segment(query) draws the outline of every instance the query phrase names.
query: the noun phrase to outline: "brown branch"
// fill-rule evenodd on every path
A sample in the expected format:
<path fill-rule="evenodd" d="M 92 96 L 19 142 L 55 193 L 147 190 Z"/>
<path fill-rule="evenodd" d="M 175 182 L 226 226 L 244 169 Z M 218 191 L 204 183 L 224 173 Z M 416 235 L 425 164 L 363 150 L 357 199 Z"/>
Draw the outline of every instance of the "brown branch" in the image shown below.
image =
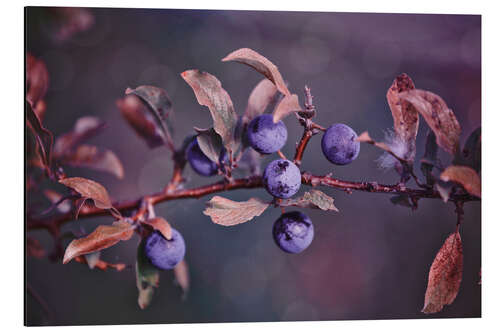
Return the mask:
<path fill-rule="evenodd" d="M 221 181 L 211 184 L 195 188 L 187 189 L 180 189 L 170 193 L 162 191 L 151 195 L 134 200 L 113 203 L 113 207 L 122 212 L 133 210 L 137 210 L 132 217 L 134 219 L 139 217 L 146 213 L 147 209 L 144 203 L 148 202 L 154 205 L 164 202 L 169 201 L 192 198 L 199 198 L 211 194 L 240 189 L 260 188 L 263 187 L 262 177 L 258 176 L 243 178 L 236 179 L 229 183 L 225 181 Z M 350 192 L 354 190 L 359 191 L 375 193 L 398 194 L 405 194 L 413 198 L 430 198 L 441 199 L 440 194 L 436 191 L 432 189 L 416 189 L 408 188 L 401 184 L 389 185 L 378 184 L 377 182 L 354 182 L 342 180 L 334 178 L 329 175 L 321 176 L 315 175 L 305 172 L 302 176 L 302 184 L 312 186 L 323 186 L 330 187 Z M 51 218 L 37 219 L 28 216 L 27 230 L 32 230 L 36 229 L 59 230 L 59 227 L 66 222 L 73 220 L 73 214 L 71 212 Z M 94 207 L 90 207 L 79 214 L 79 219 L 90 217 L 109 215 L 108 211 Z M 479 198 L 466 194 L 451 194 L 449 201 L 456 202 L 479 201 Z"/>

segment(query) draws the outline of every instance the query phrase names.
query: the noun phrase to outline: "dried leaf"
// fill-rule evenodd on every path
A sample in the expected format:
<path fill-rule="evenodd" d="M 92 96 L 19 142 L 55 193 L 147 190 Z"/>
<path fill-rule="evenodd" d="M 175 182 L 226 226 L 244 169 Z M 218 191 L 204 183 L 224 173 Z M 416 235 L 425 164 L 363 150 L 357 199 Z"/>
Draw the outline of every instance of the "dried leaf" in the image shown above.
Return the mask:
<path fill-rule="evenodd" d="M 160 275 L 158 270 L 151 264 L 145 254 L 144 249 L 144 239 L 139 245 L 137 250 L 136 271 L 136 284 L 139 292 L 138 299 L 138 303 L 141 309 L 146 308 L 150 303 L 152 299 L 154 291 L 153 287 L 158 287 Z"/>
<path fill-rule="evenodd" d="M 139 137 L 144 139 L 150 149 L 165 145 L 166 139 L 163 131 L 159 125 L 149 107 L 138 97 L 134 95 L 128 95 L 116 102 L 119 109 L 123 116 Z"/>
<path fill-rule="evenodd" d="M 265 209 L 269 207 L 270 204 L 262 201 L 260 199 L 252 198 L 244 202 L 237 202 L 219 196 L 215 196 L 207 203 L 207 207 L 203 212 L 205 215 L 210 216 L 213 222 L 225 226 L 231 226 L 246 222 L 257 216 L 261 215 Z"/>
<path fill-rule="evenodd" d="M 298 98 L 299 97 L 295 94 L 291 95 L 286 95 L 280 102 L 276 108 L 273 113 L 273 120 L 275 123 L 283 119 L 289 115 L 294 112 L 298 112 L 302 111 L 302 109 L 299 104 Z"/>
<path fill-rule="evenodd" d="M 434 259 L 430 269 L 424 305 L 422 312 L 427 314 L 441 311 L 444 305 L 449 305 L 454 301 L 458 293 L 462 277 L 463 264 L 462 241 L 458 231 L 448 237 Z"/>
<path fill-rule="evenodd" d="M 92 233 L 85 237 L 74 240 L 70 243 L 66 249 L 63 260 L 63 264 L 66 264 L 74 258 L 78 256 L 105 249 L 110 247 L 121 241 L 125 241 L 131 238 L 135 227 L 131 224 L 123 220 L 114 221 L 112 225 L 102 225 L 96 228 Z"/>
<path fill-rule="evenodd" d="M 315 208 L 320 209 L 325 211 L 332 210 L 337 212 L 339 211 L 334 204 L 334 199 L 322 192 L 318 190 L 313 190 L 306 192 L 301 198 L 293 199 L 283 200 L 280 205 L 283 206 L 293 206 L 305 208 Z"/>
<path fill-rule="evenodd" d="M 391 86 L 388 90 L 386 96 L 394 121 L 394 130 L 396 135 L 406 146 L 406 154 L 403 158 L 409 161 L 414 161 L 416 150 L 415 140 L 418 132 L 419 116 L 415 108 L 407 101 L 400 99 L 400 93 L 415 89 L 414 83 L 407 74 L 400 74 L 393 82 Z"/>
<path fill-rule="evenodd" d="M 176 283 L 180 286 L 183 291 L 184 295 L 186 295 L 189 290 L 190 281 L 189 272 L 188 266 L 185 260 L 183 260 L 177 264 L 174 268 L 174 272 Z"/>
<path fill-rule="evenodd" d="M 429 185 L 433 185 L 435 181 L 434 177 L 432 173 L 433 168 L 437 160 L 437 149 L 436 138 L 434 132 L 429 131 L 427 135 L 426 143 L 425 148 L 425 152 L 422 160 L 421 161 L 421 170 L 423 174 L 426 178 L 426 183 Z"/>
<path fill-rule="evenodd" d="M 142 225 L 146 225 L 159 232 L 167 239 L 170 240 L 172 237 L 172 230 L 170 225 L 166 220 L 161 217 L 155 217 L 141 222 Z"/>
<path fill-rule="evenodd" d="M 461 130 L 461 128 L 452 110 L 448 108 L 443 99 L 439 96 L 431 92 L 417 89 L 399 93 L 400 98 L 411 103 L 416 110 L 422 115 L 429 126 L 435 134 L 437 143 L 439 146 L 452 155 L 455 155 L 459 148 L 459 141 Z"/>
<path fill-rule="evenodd" d="M 45 128 L 43 126 L 40 120 L 36 114 L 31 107 L 30 103 L 26 103 L 26 110 L 27 124 L 34 136 L 35 137 L 40 154 L 41 160 L 46 169 L 50 172 L 51 168 L 53 138 L 53 136 L 51 132 Z"/>
<path fill-rule="evenodd" d="M 28 53 L 26 56 L 26 97 L 27 101 L 31 104 L 35 111 L 37 110 L 38 106 L 38 102 L 42 100 L 46 93 L 48 88 L 49 81 L 49 77 L 48 73 L 47 68 L 44 62 L 36 58 Z"/>
<path fill-rule="evenodd" d="M 458 183 L 464 187 L 467 192 L 477 197 L 481 198 L 481 180 L 475 170 L 469 167 L 465 166 L 459 166 L 453 165 L 446 168 L 444 172 L 442 172 L 440 176 L 441 180 L 446 181 L 452 181 Z"/>
<path fill-rule="evenodd" d="M 144 85 L 136 88 L 135 89 L 127 88 L 125 94 L 127 95 L 132 94 L 137 96 L 143 100 L 150 108 L 159 126 L 163 131 L 166 138 L 170 137 L 173 130 L 173 110 L 172 103 L 167 93 L 164 89 L 157 87 Z"/>
<path fill-rule="evenodd" d="M 88 145 L 79 145 L 75 152 L 67 154 L 62 163 L 77 167 L 84 167 L 100 171 L 107 172 L 115 176 L 119 179 L 123 179 L 124 175 L 124 169 L 121 162 L 114 152 L 107 150 L 99 150 L 96 146 Z"/>
<path fill-rule="evenodd" d="M 59 159 L 67 154 L 71 153 L 72 149 L 82 142 L 94 136 L 101 130 L 105 127 L 105 123 L 96 117 L 90 116 L 86 116 L 78 119 L 75 123 L 74 127 L 72 131 L 59 136 L 56 140 L 54 146 L 54 153 Z"/>
<path fill-rule="evenodd" d="M 220 81 L 214 76 L 208 73 L 197 70 L 189 70 L 181 73 L 182 78 L 188 83 L 195 93 L 198 103 L 209 108 L 214 124 L 213 128 L 220 136 L 224 145 L 228 151 L 235 151 L 234 147 L 236 143 L 234 134 L 237 122 L 237 116 L 234 109 L 233 104 L 229 95 L 222 87 Z"/>
<path fill-rule="evenodd" d="M 270 61 L 266 58 L 255 51 L 251 49 L 247 48 L 242 48 L 234 51 L 221 60 L 224 62 L 231 61 L 235 61 L 249 66 L 253 68 L 263 75 L 275 84 L 277 88 L 282 94 L 287 95 L 291 95 L 277 67 Z"/>
<path fill-rule="evenodd" d="M 264 113 L 268 106 L 274 99 L 276 95 L 277 91 L 276 87 L 271 81 L 267 79 L 263 79 L 255 86 L 250 95 L 248 101 L 246 109 L 244 115 L 244 121 L 245 123 L 250 121 L 254 118 Z"/>
<path fill-rule="evenodd" d="M 198 134 L 196 138 L 199 146 L 203 153 L 211 160 L 217 164 L 219 164 L 219 160 L 223 147 L 222 141 L 221 137 L 217 134 L 213 128 L 203 129 L 195 128 Z"/>
<path fill-rule="evenodd" d="M 108 209 L 112 208 L 112 204 L 106 189 L 100 184 L 92 180 L 80 177 L 74 177 L 72 178 L 67 178 L 59 180 L 59 182 L 71 188 L 80 194 L 84 198 L 93 200 L 96 207 L 103 209 Z"/>

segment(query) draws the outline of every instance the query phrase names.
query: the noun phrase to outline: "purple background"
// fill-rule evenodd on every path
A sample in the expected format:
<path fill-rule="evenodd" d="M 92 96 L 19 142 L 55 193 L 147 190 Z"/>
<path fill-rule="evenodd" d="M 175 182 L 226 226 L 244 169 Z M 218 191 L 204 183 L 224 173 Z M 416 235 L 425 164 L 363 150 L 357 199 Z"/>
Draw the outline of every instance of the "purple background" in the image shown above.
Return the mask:
<path fill-rule="evenodd" d="M 68 175 L 88 177 L 105 184 L 113 199 L 126 199 L 161 190 L 171 175 L 172 166 L 166 149 L 149 150 L 122 118 L 114 103 L 127 88 L 145 84 L 160 86 L 168 91 L 176 111 L 176 139 L 178 143 L 195 127 L 208 127 L 211 123 L 209 112 L 197 103 L 192 91 L 179 75 L 183 70 L 197 68 L 216 75 L 230 95 L 238 113 L 243 113 L 250 90 L 262 77 L 250 68 L 236 63 L 221 63 L 220 59 L 235 49 L 249 46 L 276 63 L 292 91 L 301 94 L 304 84 L 311 87 L 318 113 L 317 122 L 325 126 L 338 122 L 346 123 L 359 133 L 366 130 L 376 139 L 382 139 L 385 130 L 392 127 L 392 118 L 384 95 L 395 76 L 403 72 L 410 74 L 418 88 L 432 91 L 440 95 L 454 111 L 463 129 L 462 142 L 481 123 L 481 17 L 469 15 L 440 15 L 224 11 L 119 9 L 90 9 L 96 20 L 92 28 L 65 42 L 57 42 L 50 36 L 54 25 L 46 8 L 27 8 L 27 51 L 47 62 L 51 85 L 46 98 L 48 109 L 43 123 L 57 135 L 69 131 L 78 117 L 94 114 L 107 122 L 109 128 L 90 142 L 114 150 L 125 165 L 125 180 L 118 180 L 106 174 L 80 169 L 68 169 Z M 315 225 L 315 239 L 306 251 L 298 255 L 285 254 L 276 247 L 271 236 L 272 223 L 280 214 L 278 209 L 270 209 L 251 222 L 230 228 L 215 225 L 201 212 L 210 197 L 165 203 L 157 206 L 157 214 L 164 217 L 183 234 L 187 244 L 187 260 L 191 268 L 192 288 L 186 301 L 182 301 L 171 272 L 162 273 L 160 285 L 149 308 L 141 312 L 136 302 L 137 293 L 133 268 L 119 273 L 94 271 L 78 263 L 63 264 L 29 258 L 27 262 L 27 279 L 54 311 L 54 319 L 48 320 L 37 302 L 27 297 L 27 323 L 32 325 L 111 324 L 193 322 L 366 319 L 457 317 L 478 317 L 481 313 L 481 288 L 478 284 L 481 264 L 481 220 L 480 203 L 468 203 L 465 208 L 465 220 L 461 230 L 464 248 L 464 269 L 462 285 L 455 302 L 436 315 L 421 314 L 429 267 L 436 253 L 455 225 L 454 205 L 436 200 L 421 200 L 418 211 L 392 204 L 386 194 L 348 193 L 325 188 L 325 192 L 334 197 L 340 214 L 306 210 Z M 312 139 L 301 169 L 322 175 L 330 172 L 342 179 L 395 183 L 398 178 L 395 173 L 378 170 L 374 161 L 381 153 L 376 148 L 362 144 L 359 158 L 349 166 L 335 167 L 321 155 L 319 135 Z M 103 252 L 103 259 L 133 264 L 138 240 L 135 235 L 132 240 Z M 286 119 L 289 137 L 284 153 L 291 157 L 302 130 L 293 116 Z M 92 230 L 98 225 L 112 220 L 104 217 L 68 223 L 64 230 Z M 224 194 L 235 200 L 244 200 L 252 196 L 270 198 L 263 189 Z M 422 120 L 417 145 L 417 161 L 421 158 L 427 125 Z M 188 168 L 189 187 L 215 181 L 199 177 Z M 34 233 L 49 250 L 52 242 L 44 231 Z"/>

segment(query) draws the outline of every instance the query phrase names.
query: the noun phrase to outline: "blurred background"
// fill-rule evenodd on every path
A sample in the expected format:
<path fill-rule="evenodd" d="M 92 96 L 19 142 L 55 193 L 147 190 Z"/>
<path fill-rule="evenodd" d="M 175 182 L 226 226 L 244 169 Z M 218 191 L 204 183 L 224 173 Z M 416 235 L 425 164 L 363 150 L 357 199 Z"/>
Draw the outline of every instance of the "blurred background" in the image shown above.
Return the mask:
<path fill-rule="evenodd" d="M 409 74 L 417 88 L 429 90 L 441 96 L 454 111 L 462 127 L 462 143 L 481 122 L 481 16 L 468 15 L 370 14 L 340 13 L 118 9 L 85 9 L 73 25 L 65 26 L 51 8 L 26 8 L 26 50 L 46 63 L 50 77 L 44 125 L 56 135 L 70 131 L 77 118 L 86 115 L 98 116 L 107 123 L 108 128 L 89 142 L 114 151 L 125 165 L 125 179 L 119 180 L 106 174 L 82 169 L 67 169 L 68 175 L 92 178 L 106 187 L 113 199 L 122 200 L 160 191 L 172 175 L 172 165 L 166 148 L 150 150 L 125 122 L 115 104 L 128 86 L 153 85 L 165 88 L 174 102 L 177 144 L 196 127 L 211 127 L 210 113 L 198 104 L 192 90 L 179 75 L 183 70 L 197 68 L 217 76 L 231 96 L 237 112 L 243 114 L 250 91 L 263 77 L 249 67 L 235 63 L 221 63 L 221 59 L 233 50 L 247 46 L 264 55 L 277 65 L 292 91 L 303 101 L 302 91 L 305 83 L 311 88 L 318 114 L 317 122 L 325 127 L 336 122 L 346 123 L 359 133 L 366 130 L 377 140 L 383 139 L 384 131 L 392 127 L 392 117 L 384 95 L 394 78 L 402 72 Z M 229 228 L 213 224 L 201 211 L 210 197 L 162 203 L 155 210 L 183 234 L 187 245 L 186 258 L 191 272 L 191 290 L 184 302 L 170 272 L 162 272 L 160 285 L 149 308 L 142 310 L 138 307 L 134 270 L 101 272 L 75 262 L 64 265 L 49 260 L 28 258 L 26 262 L 26 280 L 49 305 L 53 315 L 47 316 L 38 302 L 28 295 L 26 301 L 26 318 L 29 325 L 56 325 L 255 321 L 475 317 L 481 316 L 481 287 L 478 283 L 481 266 L 481 211 L 479 202 L 467 203 L 462 231 L 464 266 L 462 285 L 454 303 L 435 315 L 421 314 L 430 265 L 445 239 L 454 229 L 456 221 L 453 204 L 435 200 L 421 200 L 419 210 L 393 205 L 386 194 L 354 193 L 350 194 L 324 187 L 325 193 L 333 196 L 340 213 L 306 210 L 315 225 L 315 239 L 307 250 L 297 255 L 289 255 L 278 249 L 271 236 L 272 223 L 281 215 L 279 209 L 270 209 L 251 222 Z M 312 139 L 305 154 L 302 169 L 318 174 L 331 173 L 341 179 L 395 184 L 399 176 L 393 171 L 380 171 L 374 161 L 381 152 L 370 145 L 362 145 L 359 158 L 348 166 L 333 166 L 321 155 L 319 134 Z M 134 264 L 138 237 L 102 252 L 103 259 Z M 303 131 L 293 116 L 285 120 L 290 138 L 283 152 L 290 158 Z M 67 223 L 62 231 L 79 230 L 91 232 L 97 225 L 111 222 L 109 216 Z M 262 189 L 234 191 L 223 195 L 234 200 L 245 200 L 252 196 L 268 199 L 269 195 Z M 199 177 L 188 167 L 185 172 L 189 187 L 210 183 L 216 180 Z M 417 162 L 422 156 L 427 126 L 422 120 L 417 145 Z M 50 251 L 53 242 L 45 230 L 31 233 Z M 263 165 L 276 157 L 263 158 Z M 443 153 L 442 160 L 449 163 L 449 158 Z"/>

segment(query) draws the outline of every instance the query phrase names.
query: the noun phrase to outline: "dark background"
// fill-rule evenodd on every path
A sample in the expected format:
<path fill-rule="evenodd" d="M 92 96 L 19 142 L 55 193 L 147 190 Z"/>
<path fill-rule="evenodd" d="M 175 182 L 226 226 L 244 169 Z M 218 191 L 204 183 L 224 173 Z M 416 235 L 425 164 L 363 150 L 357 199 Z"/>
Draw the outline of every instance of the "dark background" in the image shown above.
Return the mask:
<path fill-rule="evenodd" d="M 211 126 L 209 112 L 198 104 L 191 89 L 179 75 L 185 69 L 199 68 L 217 76 L 231 96 L 238 113 L 243 113 L 249 93 L 262 76 L 242 64 L 219 62 L 228 52 L 247 46 L 266 56 L 278 66 L 292 91 L 301 94 L 304 84 L 311 87 L 318 113 L 317 122 L 325 126 L 338 122 L 346 123 L 359 133 L 367 129 L 375 139 L 383 139 L 384 131 L 392 127 L 392 117 L 384 95 L 396 75 L 406 71 L 418 87 L 439 94 L 454 111 L 463 129 L 462 142 L 481 123 L 481 17 L 468 15 L 379 14 L 121 9 L 90 9 L 95 23 L 91 28 L 63 42 L 53 38 L 57 24 L 47 8 L 27 8 L 26 50 L 47 62 L 50 78 L 45 126 L 57 135 L 69 131 L 78 117 L 94 114 L 107 122 L 109 128 L 90 142 L 114 150 L 125 166 L 125 180 L 118 180 L 106 174 L 80 169 L 68 169 L 69 176 L 89 177 L 105 185 L 113 199 L 126 199 L 161 190 L 171 175 L 172 166 L 167 149 L 149 150 L 123 120 L 115 104 L 127 88 L 145 84 L 160 86 L 168 91 L 176 111 L 176 138 L 178 142 L 196 127 Z M 453 204 L 435 200 L 421 200 L 418 211 L 392 204 L 386 194 L 348 193 L 325 188 L 325 192 L 334 197 L 340 213 L 307 210 L 315 226 L 315 239 L 306 251 L 297 255 L 285 254 L 276 247 L 271 236 L 272 223 L 281 213 L 273 208 L 251 222 L 230 228 L 215 225 L 202 212 L 207 198 L 161 203 L 156 211 L 182 233 L 187 243 L 187 259 L 191 272 L 191 290 L 186 300 L 182 302 L 180 290 L 174 285 L 172 272 L 164 272 L 150 308 L 139 310 L 134 270 L 100 272 L 74 262 L 66 265 L 46 259 L 27 258 L 27 280 L 52 309 L 54 316 L 49 319 L 34 299 L 27 297 L 27 324 L 32 325 L 119 324 L 142 323 L 362 319 L 456 317 L 477 317 L 481 315 L 481 288 L 478 284 L 481 265 L 481 203 L 467 203 L 462 231 L 464 255 L 463 281 L 455 302 L 436 315 L 421 314 L 429 268 L 438 250 L 457 222 Z M 330 172 L 342 179 L 395 183 L 399 177 L 392 171 L 380 171 L 374 161 L 381 153 L 375 147 L 363 145 L 358 159 L 348 166 L 334 167 L 321 155 L 319 136 L 313 137 L 301 168 L 321 175 Z M 133 266 L 138 238 L 103 251 L 103 259 L 128 263 Z M 293 116 L 285 119 L 290 136 L 283 153 L 291 157 L 302 130 Z M 71 221 L 63 229 L 91 231 L 99 224 L 112 222 L 109 217 Z M 263 189 L 222 194 L 235 200 L 244 200 L 252 196 L 270 198 Z M 423 154 L 423 142 L 427 127 L 422 119 L 417 146 L 417 162 Z M 199 177 L 187 168 L 190 187 L 215 181 Z M 45 231 L 33 232 L 49 250 L 52 244 Z M 450 159 L 443 153 L 444 162 Z"/>

